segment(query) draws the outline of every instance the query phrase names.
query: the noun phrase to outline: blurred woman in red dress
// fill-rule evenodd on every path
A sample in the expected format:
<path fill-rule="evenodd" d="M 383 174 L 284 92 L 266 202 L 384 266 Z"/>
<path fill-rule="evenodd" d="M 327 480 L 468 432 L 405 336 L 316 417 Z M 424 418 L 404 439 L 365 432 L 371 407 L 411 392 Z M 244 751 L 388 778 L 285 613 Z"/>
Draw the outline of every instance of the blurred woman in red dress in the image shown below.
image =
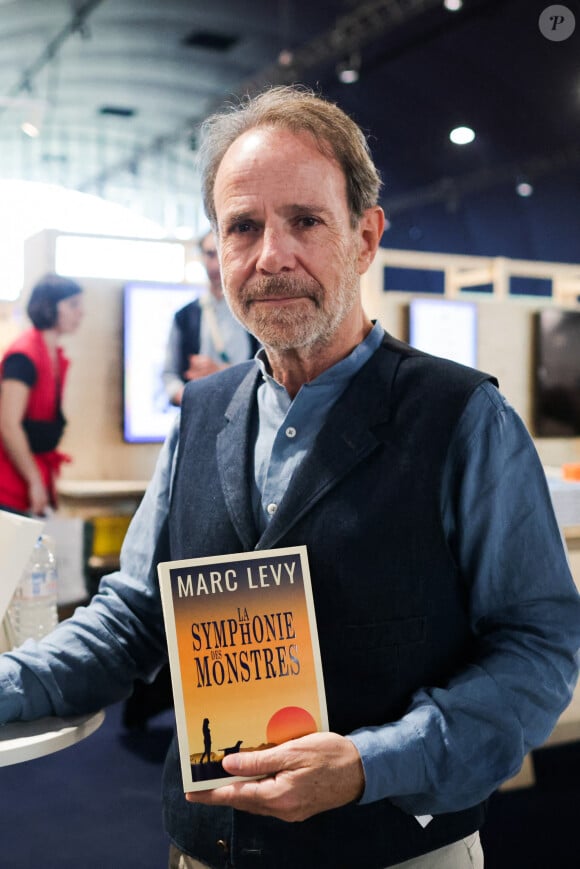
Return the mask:
<path fill-rule="evenodd" d="M 66 422 L 62 410 L 62 399 L 69 361 L 59 344 L 60 337 L 77 329 L 83 316 L 82 289 L 75 281 L 55 275 L 47 275 L 34 286 L 27 307 L 27 313 L 33 325 L 16 339 L 6 350 L 0 364 L 0 508 L 33 515 L 45 515 L 48 508 L 56 506 L 55 480 L 62 462 L 69 458 L 57 450 Z"/>

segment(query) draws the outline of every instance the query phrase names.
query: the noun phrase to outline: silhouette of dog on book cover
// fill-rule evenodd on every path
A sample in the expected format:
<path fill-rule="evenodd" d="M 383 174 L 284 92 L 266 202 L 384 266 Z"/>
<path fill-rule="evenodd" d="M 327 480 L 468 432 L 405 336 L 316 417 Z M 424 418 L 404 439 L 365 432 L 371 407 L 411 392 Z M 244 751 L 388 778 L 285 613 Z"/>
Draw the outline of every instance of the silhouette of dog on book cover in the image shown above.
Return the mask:
<path fill-rule="evenodd" d="M 212 742 L 210 721 L 207 717 L 203 719 L 202 727 L 202 731 L 204 750 L 201 756 L 197 762 L 191 764 L 191 772 L 193 781 L 202 781 L 214 778 L 222 778 L 227 776 L 223 769 L 221 760 L 212 760 Z M 233 745 L 218 750 L 224 755 L 239 753 L 243 741 L 241 738 Z"/>

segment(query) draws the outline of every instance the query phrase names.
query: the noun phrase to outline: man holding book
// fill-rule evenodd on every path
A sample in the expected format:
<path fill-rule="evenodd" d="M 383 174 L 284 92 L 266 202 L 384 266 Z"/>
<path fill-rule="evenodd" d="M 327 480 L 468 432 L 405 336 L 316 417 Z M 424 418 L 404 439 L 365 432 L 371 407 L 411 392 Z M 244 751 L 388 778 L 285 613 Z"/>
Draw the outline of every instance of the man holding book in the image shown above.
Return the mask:
<path fill-rule="evenodd" d="M 165 824 L 172 841 L 171 867 L 243 867 L 327 869 L 446 869 L 483 866 L 479 836 L 488 796 L 519 769 L 526 753 L 546 739 L 570 699 L 577 676 L 576 656 L 580 645 L 580 601 L 570 573 L 539 460 L 524 426 L 489 375 L 420 353 L 391 337 L 367 316 L 360 300 L 360 277 L 373 262 L 385 221 L 378 200 L 380 181 L 361 130 L 337 107 L 300 88 L 276 88 L 206 121 L 201 156 L 206 212 L 217 236 L 225 295 L 234 314 L 264 347 L 257 358 L 186 386 L 179 429 L 169 434 L 152 481 L 124 542 L 120 571 L 104 579 L 98 596 L 36 648 L 27 647 L 4 657 L 0 667 L 0 720 L 89 711 L 127 695 L 135 678 L 151 676 L 164 661 L 165 642 L 156 577 L 157 562 L 306 545 L 308 552 L 330 728 L 262 751 L 228 754 L 222 765 L 232 775 L 259 777 L 183 797 L 176 744 L 169 750 L 164 783 Z"/>

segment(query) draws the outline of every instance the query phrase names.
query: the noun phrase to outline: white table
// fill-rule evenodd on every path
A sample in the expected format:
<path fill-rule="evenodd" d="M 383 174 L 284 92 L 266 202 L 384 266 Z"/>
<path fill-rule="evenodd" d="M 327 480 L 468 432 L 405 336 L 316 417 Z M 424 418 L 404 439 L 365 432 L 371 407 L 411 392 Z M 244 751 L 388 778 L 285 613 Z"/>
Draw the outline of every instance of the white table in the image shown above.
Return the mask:
<path fill-rule="evenodd" d="M 0 726 L 0 766 L 8 766 L 44 756 L 76 744 L 96 731 L 103 721 L 106 714 L 102 711 L 87 715 L 64 718 L 48 717 L 28 722 L 15 722 Z"/>

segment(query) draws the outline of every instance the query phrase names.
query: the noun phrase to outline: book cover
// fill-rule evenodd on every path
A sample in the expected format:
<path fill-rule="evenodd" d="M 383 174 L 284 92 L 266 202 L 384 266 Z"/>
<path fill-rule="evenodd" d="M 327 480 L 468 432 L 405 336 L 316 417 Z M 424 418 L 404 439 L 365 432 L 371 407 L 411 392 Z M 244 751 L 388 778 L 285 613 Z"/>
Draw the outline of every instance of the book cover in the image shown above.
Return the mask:
<path fill-rule="evenodd" d="M 218 787 L 237 779 L 224 771 L 221 762 L 227 753 L 263 749 L 312 732 L 329 730 L 306 546 L 165 562 L 157 565 L 167 638 L 184 792 Z"/>

